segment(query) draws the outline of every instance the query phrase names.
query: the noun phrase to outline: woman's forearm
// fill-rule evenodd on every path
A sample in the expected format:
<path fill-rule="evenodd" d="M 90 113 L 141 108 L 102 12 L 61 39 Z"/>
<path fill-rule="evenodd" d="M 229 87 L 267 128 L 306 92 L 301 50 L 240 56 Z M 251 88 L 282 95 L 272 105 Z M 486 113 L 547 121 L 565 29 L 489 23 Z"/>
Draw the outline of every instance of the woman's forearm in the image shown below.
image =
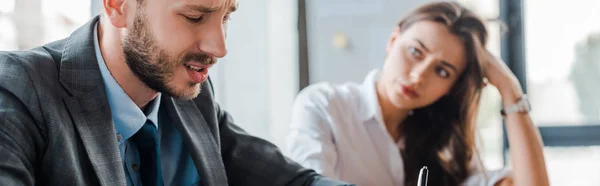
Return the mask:
<path fill-rule="evenodd" d="M 512 113 L 505 116 L 506 129 L 510 148 L 510 152 L 512 163 L 514 184 L 518 186 L 547 186 L 549 183 L 545 161 L 543 151 L 543 143 L 537 127 L 533 123 L 528 113 Z M 503 95 L 504 105 L 509 105 L 514 103 L 517 94 L 510 93 L 507 95 Z"/>

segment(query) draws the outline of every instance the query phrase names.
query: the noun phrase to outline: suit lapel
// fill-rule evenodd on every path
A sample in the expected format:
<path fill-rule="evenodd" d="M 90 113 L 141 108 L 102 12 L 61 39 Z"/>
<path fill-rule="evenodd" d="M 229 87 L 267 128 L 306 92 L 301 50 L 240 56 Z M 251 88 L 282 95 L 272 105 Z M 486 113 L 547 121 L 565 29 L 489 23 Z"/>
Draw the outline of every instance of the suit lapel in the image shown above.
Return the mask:
<path fill-rule="evenodd" d="M 99 180 L 101 185 L 109 186 L 116 185 L 126 185 L 125 175 L 122 162 L 119 151 L 114 126 L 105 92 L 103 87 L 98 87 L 97 89 L 87 94 L 80 96 L 66 99 L 65 101 L 72 118 L 78 131 L 88 156 Z"/>
<path fill-rule="evenodd" d="M 200 111 L 192 101 L 182 101 L 169 97 L 162 97 L 163 101 L 161 107 L 166 108 L 171 121 L 176 128 L 178 129 L 182 137 L 184 143 L 189 150 L 196 167 L 200 176 L 200 179 L 203 185 L 227 185 L 227 179 L 219 148 L 212 133 Z"/>
<path fill-rule="evenodd" d="M 126 185 L 125 176 L 116 138 L 116 134 L 112 120 L 110 109 L 106 95 L 102 78 L 98 65 L 94 48 L 93 30 L 99 18 L 99 15 L 85 25 L 75 31 L 67 40 L 64 47 L 60 67 L 60 82 L 72 96 L 64 99 L 75 126 L 82 141 L 88 156 L 101 185 L 109 186 L 116 185 Z"/>

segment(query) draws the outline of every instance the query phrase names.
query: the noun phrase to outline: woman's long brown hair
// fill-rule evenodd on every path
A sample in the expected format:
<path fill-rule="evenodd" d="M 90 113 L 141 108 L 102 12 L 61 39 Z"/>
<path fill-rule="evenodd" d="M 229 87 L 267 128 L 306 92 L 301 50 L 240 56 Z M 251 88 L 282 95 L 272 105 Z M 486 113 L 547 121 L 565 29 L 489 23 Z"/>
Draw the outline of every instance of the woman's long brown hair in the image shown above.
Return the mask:
<path fill-rule="evenodd" d="M 435 2 L 420 7 L 412 11 L 399 23 L 400 31 L 407 29 L 413 24 L 420 21 L 433 21 L 446 26 L 449 30 L 463 41 L 466 53 L 466 68 L 451 89 L 449 93 L 432 104 L 423 108 L 414 110 L 412 115 L 406 119 L 399 130 L 403 134 L 406 146 L 401 151 L 404 161 L 406 180 L 405 182 L 407 186 L 417 185 L 418 171 L 423 166 L 428 166 L 429 172 L 429 185 L 444 186 L 455 186 L 460 184 L 471 174 L 470 163 L 474 156 L 475 145 L 474 138 L 475 117 L 483 82 L 484 69 L 483 62 L 488 59 L 488 54 L 485 48 L 487 37 L 487 32 L 482 20 L 471 11 L 455 2 Z"/>

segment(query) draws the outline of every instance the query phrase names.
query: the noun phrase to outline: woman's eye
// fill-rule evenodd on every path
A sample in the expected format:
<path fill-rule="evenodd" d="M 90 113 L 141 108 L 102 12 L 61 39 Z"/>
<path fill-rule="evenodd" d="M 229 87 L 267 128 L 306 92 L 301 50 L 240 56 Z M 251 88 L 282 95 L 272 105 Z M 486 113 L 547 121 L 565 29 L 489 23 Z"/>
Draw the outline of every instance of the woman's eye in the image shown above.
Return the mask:
<path fill-rule="evenodd" d="M 444 78 L 448 78 L 449 76 L 449 72 L 445 69 L 442 67 L 438 67 L 436 68 L 436 72 L 440 77 Z"/>
<path fill-rule="evenodd" d="M 422 52 L 418 49 L 415 47 L 410 47 L 409 50 L 410 54 L 414 57 L 419 58 L 422 56 Z"/>

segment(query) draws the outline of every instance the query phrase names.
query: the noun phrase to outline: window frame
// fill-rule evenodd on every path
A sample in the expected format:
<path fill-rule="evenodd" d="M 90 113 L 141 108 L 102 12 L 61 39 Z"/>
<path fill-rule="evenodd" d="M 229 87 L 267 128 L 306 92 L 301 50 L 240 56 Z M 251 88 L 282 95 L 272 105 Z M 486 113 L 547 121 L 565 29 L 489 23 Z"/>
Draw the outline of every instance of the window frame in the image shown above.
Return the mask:
<path fill-rule="evenodd" d="M 501 42 L 501 58 L 505 61 L 507 65 L 514 73 L 521 84 L 524 92 L 527 93 L 527 77 L 526 70 L 527 62 L 525 57 L 524 22 L 524 0 L 500 0 L 500 20 L 507 25 L 507 32 L 502 35 Z M 596 123 L 585 123 L 584 125 L 569 123 L 564 123 L 564 125 L 557 125 L 553 122 L 553 126 L 538 126 L 544 145 L 544 147 L 568 147 L 591 146 L 600 146 L 600 121 Z M 503 157 L 504 165 L 507 165 L 507 155 L 510 147 L 506 133 L 506 127 L 503 120 Z"/>

